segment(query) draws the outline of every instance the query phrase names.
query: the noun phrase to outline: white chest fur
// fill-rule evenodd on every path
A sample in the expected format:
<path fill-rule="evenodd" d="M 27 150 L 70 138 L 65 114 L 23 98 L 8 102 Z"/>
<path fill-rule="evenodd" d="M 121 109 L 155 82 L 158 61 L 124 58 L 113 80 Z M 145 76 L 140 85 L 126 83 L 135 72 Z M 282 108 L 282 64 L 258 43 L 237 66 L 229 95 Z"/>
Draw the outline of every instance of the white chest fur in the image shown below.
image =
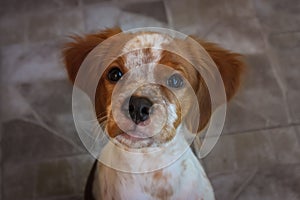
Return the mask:
<path fill-rule="evenodd" d="M 104 165 L 99 162 L 95 176 L 94 187 L 93 193 L 97 200 L 145 200 L 170 199 L 179 200 L 183 199 L 198 200 L 213 200 L 214 198 L 213 190 L 209 181 L 200 163 L 189 147 L 183 155 L 170 165 L 161 169 L 152 172 L 142 173 L 127 173 L 113 169 Z M 126 159 L 122 160 L 122 156 L 118 158 L 122 164 L 139 165 L 147 163 L 147 160 L 128 160 Z M 169 155 L 167 151 L 161 158 L 157 158 L 158 161 Z M 152 160 L 151 165 L 155 164 Z"/>

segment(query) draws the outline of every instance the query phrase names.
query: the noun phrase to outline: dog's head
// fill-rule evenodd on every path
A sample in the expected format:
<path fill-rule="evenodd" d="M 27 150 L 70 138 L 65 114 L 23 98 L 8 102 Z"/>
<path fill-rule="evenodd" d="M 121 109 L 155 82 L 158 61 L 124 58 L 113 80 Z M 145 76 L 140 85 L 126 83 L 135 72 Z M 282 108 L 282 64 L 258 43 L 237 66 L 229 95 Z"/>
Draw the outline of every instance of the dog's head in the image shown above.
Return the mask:
<path fill-rule="evenodd" d="M 153 32 L 139 32 L 137 33 L 127 33 L 113 39 L 102 54 L 109 58 L 117 52 L 121 52 L 120 56 L 113 59 L 106 67 L 98 83 L 95 96 L 89 96 L 95 101 L 94 106 L 99 123 L 103 124 L 106 132 L 115 142 L 132 148 L 151 147 L 166 143 L 176 136 L 176 130 L 182 125 L 187 126 L 192 117 L 187 117 L 195 108 L 195 103 L 201 112 L 198 131 L 202 130 L 208 123 L 212 112 L 209 91 L 202 75 L 185 59 L 180 55 L 173 53 L 165 49 L 175 49 L 200 61 L 204 55 L 192 47 L 185 40 L 175 39 L 165 34 Z M 215 63 L 223 80 L 226 94 L 228 100 L 234 95 L 240 83 L 240 76 L 243 70 L 243 63 L 239 60 L 240 55 L 225 50 L 214 44 L 199 40 L 196 40 L 206 51 Z M 86 35 L 82 37 L 76 36 L 73 42 L 67 44 L 64 53 L 65 64 L 70 80 L 74 83 L 78 71 L 85 58 L 95 47 L 107 39 L 122 32 L 119 28 L 114 29 L 108 29 L 97 34 Z"/>

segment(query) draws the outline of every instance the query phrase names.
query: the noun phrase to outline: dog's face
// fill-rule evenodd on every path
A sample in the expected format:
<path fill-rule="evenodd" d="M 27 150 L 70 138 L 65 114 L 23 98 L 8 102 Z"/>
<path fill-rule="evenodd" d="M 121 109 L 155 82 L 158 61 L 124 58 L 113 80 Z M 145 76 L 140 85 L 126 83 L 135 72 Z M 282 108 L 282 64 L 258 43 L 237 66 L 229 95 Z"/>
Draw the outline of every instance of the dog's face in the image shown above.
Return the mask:
<path fill-rule="evenodd" d="M 105 53 L 108 57 L 115 51 L 122 51 L 121 55 L 113 60 L 106 68 L 98 83 L 95 96 L 90 97 L 95 100 L 95 109 L 97 118 L 109 136 L 116 143 L 131 148 L 154 147 L 167 143 L 173 139 L 179 126 L 183 125 L 188 126 L 189 114 L 195 110 L 195 102 L 199 108 L 201 116 L 199 124 L 198 131 L 205 127 L 211 117 L 211 103 L 207 87 L 201 75 L 190 63 L 180 56 L 164 49 L 175 49 L 190 54 L 196 59 L 201 60 L 201 53 L 193 51 L 185 41 L 174 39 L 163 34 L 151 32 L 144 32 L 140 33 L 128 33 L 121 39 L 112 40 L 112 44 Z M 232 97 L 239 85 L 240 76 L 243 66 L 242 62 L 238 59 L 239 55 L 232 53 L 220 48 L 213 44 L 200 41 L 199 42 L 212 58 L 216 64 L 222 77 L 228 100 Z M 64 52 L 65 61 L 70 79 L 74 82 L 80 66 L 89 52 L 106 39 L 122 31 L 118 29 L 109 29 L 98 34 L 88 35 L 82 38 L 77 37 L 74 42 L 68 44 Z"/>

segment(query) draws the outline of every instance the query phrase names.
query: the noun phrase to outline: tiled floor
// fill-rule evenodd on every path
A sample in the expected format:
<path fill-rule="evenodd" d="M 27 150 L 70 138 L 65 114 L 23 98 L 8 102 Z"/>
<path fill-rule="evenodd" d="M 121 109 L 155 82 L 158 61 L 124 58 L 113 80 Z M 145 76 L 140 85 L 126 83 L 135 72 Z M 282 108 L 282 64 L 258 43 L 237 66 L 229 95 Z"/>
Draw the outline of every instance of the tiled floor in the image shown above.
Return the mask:
<path fill-rule="evenodd" d="M 44 200 L 60 199 L 58 200 L 81 199 L 84 183 L 93 160 L 81 144 L 74 127 L 71 110 L 71 96 L 72 88 L 68 81 L 61 61 L 60 50 L 68 35 L 74 33 L 79 34 L 119 25 L 124 29 L 145 26 L 153 26 L 168 27 L 218 43 L 227 48 L 244 54 L 248 67 L 243 86 L 235 99 L 229 105 L 224 133 L 212 152 L 204 160 L 204 164 L 215 190 L 217 200 L 284 199 L 293 200 L 300 199 L 300 58 L 300 3 L 296 0 L 283 1 L 279 0 L 218 0 L 214 1 L 204 0 L 123 0 L 65 0 L 61 1 L 51 0 L 46 1 L 34 0 L 23 1 L 11 0 L 0 0 L 0 19 L 1 103 L 1 174 L 0 200 L 23 200 L 27 199 Z"/>

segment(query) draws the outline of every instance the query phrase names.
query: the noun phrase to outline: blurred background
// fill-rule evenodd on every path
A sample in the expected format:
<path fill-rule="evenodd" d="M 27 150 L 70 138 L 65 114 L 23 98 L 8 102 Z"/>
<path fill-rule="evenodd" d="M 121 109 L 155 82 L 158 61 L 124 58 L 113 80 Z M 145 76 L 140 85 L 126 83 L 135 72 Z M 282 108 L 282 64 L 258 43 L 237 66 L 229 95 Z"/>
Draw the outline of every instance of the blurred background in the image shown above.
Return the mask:
<path fill-rule="evenodd" d="M 81 199 L 85 181 L 93 161 L 79 140 L 73 122 L 71 108 L 71 97 L 72 87 L 66 76 L 61 57 L 61 45 L 67 41 L 67 36 L 74 33 L 81 34 L 92 32 L 108 27 L 119 26 L 124 29 L 147 26 L 156 26 L 170 28 L 217 43 L 226 48 L 244 54 L 248 67 L 241 90 L 233 101 L 229 103 L 225 127 L 222 136 L 215 148 L 204 160 L 204 166 L 212 182 L 218 200 L 300 199 L 300 58 L 300 2 L 296 0 L 283 1 L 279 0 L 214 0 L 99 0 L 0 0 L 0 18 L 1 100 L 1 173 L 0 194 L 3 200 L 50 200 L 55 199 L 62 200 Z"/>

